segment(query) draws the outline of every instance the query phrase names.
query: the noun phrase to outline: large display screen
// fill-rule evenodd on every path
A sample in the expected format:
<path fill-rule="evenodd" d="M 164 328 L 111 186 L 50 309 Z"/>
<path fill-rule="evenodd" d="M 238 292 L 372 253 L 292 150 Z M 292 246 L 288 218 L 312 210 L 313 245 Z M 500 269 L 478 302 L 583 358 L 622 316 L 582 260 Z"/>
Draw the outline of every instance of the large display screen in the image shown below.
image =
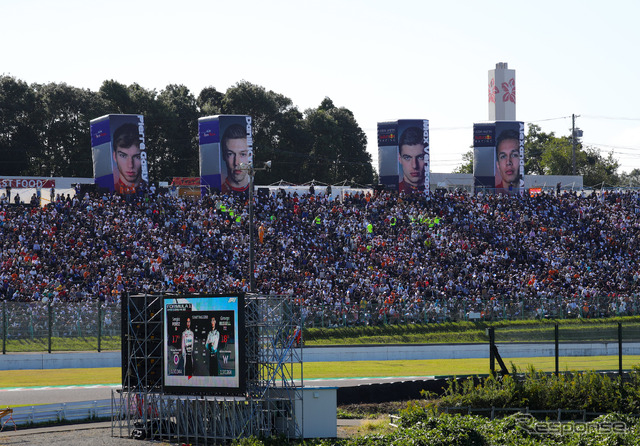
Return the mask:
<path fill-rule="evenodd" d="M 163 302 L 164 322 L 164 353 L 163 357 L 164 389 L 165 393 L 183 394 L 240 395 L 246 393 L 246 371 L 244 309 L 244 294 L 233 295 L 165 297 Z"/>

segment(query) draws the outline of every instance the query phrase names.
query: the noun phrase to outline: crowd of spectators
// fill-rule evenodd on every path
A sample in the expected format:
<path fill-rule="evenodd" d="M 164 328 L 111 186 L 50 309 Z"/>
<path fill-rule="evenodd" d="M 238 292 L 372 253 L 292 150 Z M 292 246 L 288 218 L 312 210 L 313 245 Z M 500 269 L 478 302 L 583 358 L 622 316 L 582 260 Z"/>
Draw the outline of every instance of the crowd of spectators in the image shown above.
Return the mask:
<path fill-rule="evenodd" d="M 640 195 L 636 192 L 540 194 L 533 196 L 474 195 L 463 192 L 437 192 L 431 195 L 395 195 L 387 192 L 359 193 L 336 198 L 319 191 L 315 194 L 293 194 L 283 191 L 255 195 L 255 291 L 265 294 L 287 294 L 303 310 L 308 325 L 363 324 L 450 320 L 472 316 L 490 319 L 530 315 L 540 317 L 598 317 L 620 314 L 637 314 L 640 291 Z M 246 196 L 212 194 L 196 200 L 159 192 L 145 196 L 92 195 L 60 196 L 48 206 L 0 204 L 0 299 L 10 302 L 38 302 L 118 305 L 126 293 L 218 294 L 249 291 L 249 210 Z"/>

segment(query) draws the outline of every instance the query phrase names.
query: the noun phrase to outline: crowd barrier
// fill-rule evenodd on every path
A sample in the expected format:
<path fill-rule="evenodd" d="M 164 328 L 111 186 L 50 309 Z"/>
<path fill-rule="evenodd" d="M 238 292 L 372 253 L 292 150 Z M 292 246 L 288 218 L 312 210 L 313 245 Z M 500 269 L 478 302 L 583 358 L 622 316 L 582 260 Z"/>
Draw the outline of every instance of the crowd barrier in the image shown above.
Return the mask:
<path fill-rule="evenodd" d="M 581 299 L 579 303 L 572 299 L 540 299 L 515 302 L 511 300 L 491 298 L 485 300 L 469 302 L 462 299 L 445 301 L 431 300 L 409 303 L 405 306 L 402 302 L 382 303 L 361 301 L 356 303 L 340 302 L 335 304 L 309 305 L 292 305 L 294 311 L 300 311 L 305 328 L 329 328 L 413 324 L 432 324 L 463 321 L 501 321 L 562 319 L 581 318 L 585 320 L 621 316 L 635 316 L 640 314 L 637 297 L 621 301 L 614 297 L 603 296 Z M 15 352 L 90 351 L 120 350 L 121 316 L 120 304 L 106 304 L 93 301 L 56 303 L 46 302 L 4 302 L 0 303 L 0 333 L 2 340 L 2 353 Z"/>

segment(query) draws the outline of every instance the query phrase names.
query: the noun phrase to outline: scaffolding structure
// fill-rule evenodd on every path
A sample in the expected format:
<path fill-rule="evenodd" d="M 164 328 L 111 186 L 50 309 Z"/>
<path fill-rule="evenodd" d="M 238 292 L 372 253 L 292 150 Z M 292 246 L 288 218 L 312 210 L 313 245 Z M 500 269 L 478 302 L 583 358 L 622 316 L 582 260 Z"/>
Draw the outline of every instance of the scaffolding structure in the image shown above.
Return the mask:
<path fill-rule="evenodd" d="M 165 394 L 162 383 L 162 301 L 163 295 L 129 297 L 123 313 L 123 386 L 112 393 L 112 435 L 121 437 L 152 438 L 160 440 L 204 444 L 215 444 L 244 437 L 282 435 L 288 438 L 303 438 L 301 413 L 295 413 L 295 406 L 301 407 L 303 382 L 301 349 L 297 348 L 301 323 L 298 319 L 299 311 L 293 311 L 287 296 L 249 294 L 245 298 L 245 308 L 247 373 L 247 390 L 244 396 L 201 396 Z M 300 380 L 294 380 L 294 373 L 300 373 Z"/>

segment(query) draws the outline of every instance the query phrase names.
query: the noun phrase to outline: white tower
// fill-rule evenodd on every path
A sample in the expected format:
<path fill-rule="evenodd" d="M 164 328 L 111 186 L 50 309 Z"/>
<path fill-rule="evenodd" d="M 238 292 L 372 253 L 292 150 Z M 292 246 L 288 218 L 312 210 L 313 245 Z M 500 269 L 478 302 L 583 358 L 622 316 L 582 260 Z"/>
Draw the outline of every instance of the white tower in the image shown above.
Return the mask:
<path fill-rule="evenodd" d="M 497 63 L 495 70 L 489 70 L 488 77 L 489 81 L 488 92 L 489 121 L 516 121 L 516 98 L 515 75 L 515 70 L 508 69 L 508 63 Z"/>

